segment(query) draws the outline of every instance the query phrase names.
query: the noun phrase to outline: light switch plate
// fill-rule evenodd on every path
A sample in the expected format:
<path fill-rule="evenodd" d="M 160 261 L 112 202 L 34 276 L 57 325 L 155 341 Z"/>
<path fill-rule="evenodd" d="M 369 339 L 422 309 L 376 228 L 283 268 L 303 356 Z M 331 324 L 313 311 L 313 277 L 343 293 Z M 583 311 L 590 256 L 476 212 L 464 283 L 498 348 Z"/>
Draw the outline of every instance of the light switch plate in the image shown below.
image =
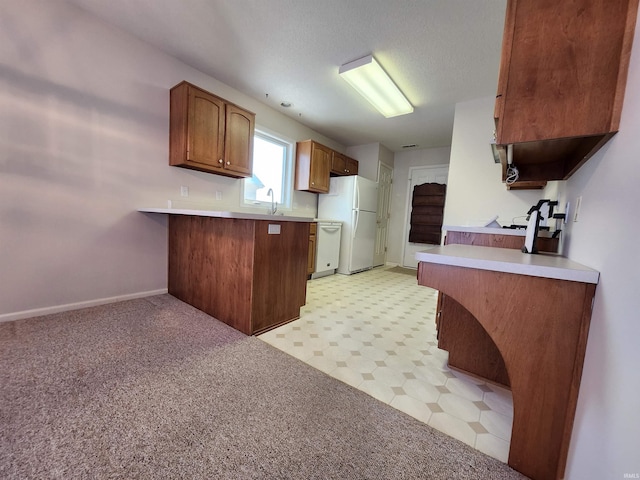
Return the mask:
<path fill-rule="evenodd" d="M 180 195 L 183 197 L 188 197 L 189 195 L 189 187 L 187 186 L 181 186 L 180 189 Z"/>
<path fill-rule="evenodd" d="M 574 209 L 573 221 L 576 222 L 578 222 L 580 210 L 581 206 L 582 198 L 580 195 L 579 197 L 577 197 Z"/>

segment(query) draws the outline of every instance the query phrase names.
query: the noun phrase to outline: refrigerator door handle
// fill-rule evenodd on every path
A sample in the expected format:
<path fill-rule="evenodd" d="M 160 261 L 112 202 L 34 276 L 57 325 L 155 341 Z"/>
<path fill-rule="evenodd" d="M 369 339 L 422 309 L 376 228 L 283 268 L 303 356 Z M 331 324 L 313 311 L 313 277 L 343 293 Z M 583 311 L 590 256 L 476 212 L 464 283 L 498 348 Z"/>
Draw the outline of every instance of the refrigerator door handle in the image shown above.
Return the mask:
<path fill-rule="evenodd" d="M 354 199 L 355 203 L 354 208 L 355 210 L 359 210 L 360 206 L 360 195 L 359 186 L 357 182 L 357 178 L 358 177 L 354 178 Z"/>
<path fill-rule="evenodd" d="M 352 238 L 355 238 L 357 233 L 359 220 L 359 211 L 358 209 L 354 209 L 353 214 L 353 229 Z"/>

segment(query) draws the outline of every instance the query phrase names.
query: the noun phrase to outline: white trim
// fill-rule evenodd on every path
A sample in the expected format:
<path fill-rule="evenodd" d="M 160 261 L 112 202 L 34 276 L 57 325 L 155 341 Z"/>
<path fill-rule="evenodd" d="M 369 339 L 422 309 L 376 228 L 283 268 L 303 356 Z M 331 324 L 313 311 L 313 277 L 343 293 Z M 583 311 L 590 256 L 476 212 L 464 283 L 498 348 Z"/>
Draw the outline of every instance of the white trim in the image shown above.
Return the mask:
<path fill-rule="evenodd" d="M 274 140 L 274 143 L 281 143 L 285 148 L 286 155 L 282 181 L 282 193 L 285 200 L 278 204 L 278 211 L 291 211 L 293 208 L 293 182 L 295 161 L 296 149 L 296 141 L 286 136 L 260 125 L 255 125 L 254 136 L 259 136 L 268 138 Z M 270 208 L 270 203 L 261 201 L 250 201 L 245 199 L 245 185 L 248 178 L 246 178 L 241 182 L 240 195 L 240 206 L 246 208 Z"/>
<path fill-rule="evenodd" d="M 123 301 L 164 294 L 168 293 L 168 288 L 135 293 L 80 302 L 54 306 L 28 310 L 0 315 L 0 323 L 16 320 L 69 311 Z"/>
<path fill-rule="evenodd" d="M 380 188 L 380 174 L 383 165 L 389 170 L 390 174 L 389 201 L 387 206 L 387 210 L 384 215 L 386 216 L 386 235 L 384 247 L 385 249 L 383 263 L 380 265 L 385 265 L 388 254 L 387 250 L 389 242 L 389 230 L 393 192 L 393 188 L 394 168 L 391 166 L 381 161 L 378 161 L 377 175 L 378 191 L 378 195 L 377 204 L 380 205 L 380 196 L 382 195 L 382 191 Z M 376 224 L 376 247 L 377 245 L 378 232 Z M 376 257 L 376 251 L 374 248 L 374 264 Z M 379 264 L 374 266 L 380 266 Z"/>

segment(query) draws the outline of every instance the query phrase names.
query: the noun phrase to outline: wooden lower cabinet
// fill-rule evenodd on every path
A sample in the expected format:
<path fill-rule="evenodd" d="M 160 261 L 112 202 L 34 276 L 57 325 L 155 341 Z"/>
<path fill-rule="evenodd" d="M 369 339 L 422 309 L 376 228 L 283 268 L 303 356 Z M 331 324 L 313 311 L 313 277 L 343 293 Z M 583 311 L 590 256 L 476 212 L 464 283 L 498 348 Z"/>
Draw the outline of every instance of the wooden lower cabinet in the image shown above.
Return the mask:
<path fill-rule="evenodd" d="M 310 223 L 286 221 L 282 222 L 181 215 L 169 215 L 169 293 L 227 324 L 248 335 L 258 334 L 300 317 L 300 306 L 305 305 Z M 269 225 L 279 225 L 279 233 L 269 233 Z"/>
<path fill-rule="evenodd" d="M 452 298 L 439 292 L 436 322 L 438 335 L 438 348 L 449 352 L 448 364 L 452 367 L 465 371 L 502 385 L 507 386 L 511 385 L 505 364 L 501 354 L 493 341 L 474 316 Z M 521 249 L 524 244 L 524 236 L 448 231 L 444 244 L 459 244 L 506 248 Z M 558 250 L 559 238 L 538 237 L 537 244 L 540 251 L 554 252 Z M 510 298 L 510 292 L 505 292 L 505 298 Z M 528 292 L 520 292 L 524 295 Z"/>
<path fill-rule="evenodd" d="M 309 246 L 308 257 L 307 274 L 310 275 L 315 272 L 316 255 L 317 227 L 317 223 L 311 223 L 310 225 Z"/>

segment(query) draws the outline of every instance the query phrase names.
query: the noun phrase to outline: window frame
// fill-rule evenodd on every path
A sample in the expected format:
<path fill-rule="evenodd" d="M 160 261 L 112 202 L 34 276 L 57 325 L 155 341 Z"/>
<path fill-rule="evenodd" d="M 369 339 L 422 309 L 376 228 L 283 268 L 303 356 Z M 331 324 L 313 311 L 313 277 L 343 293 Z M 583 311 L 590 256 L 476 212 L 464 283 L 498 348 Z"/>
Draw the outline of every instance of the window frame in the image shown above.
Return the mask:
<path fill-rule="evenodd" d="M 256 137 L 269 142 L 282 146 L 285 150 L 283 162 L 282 185 L 282 201 L 278 201 L 278 212 L 292 210 L 293 190 L 293 172 L 296 141 L 276 132 L 264 127 L 256 125 L 254 133 L 254 142 Z M 267 201 L 255 200 L 246 198 L 246 186 L 252 177 L 243 179 L 241 191 L 241 204 L 245 207 L 271 209 L 271 202 Z M 255 156 L 253 159 L 253 169 L 255 173 Z"/>

